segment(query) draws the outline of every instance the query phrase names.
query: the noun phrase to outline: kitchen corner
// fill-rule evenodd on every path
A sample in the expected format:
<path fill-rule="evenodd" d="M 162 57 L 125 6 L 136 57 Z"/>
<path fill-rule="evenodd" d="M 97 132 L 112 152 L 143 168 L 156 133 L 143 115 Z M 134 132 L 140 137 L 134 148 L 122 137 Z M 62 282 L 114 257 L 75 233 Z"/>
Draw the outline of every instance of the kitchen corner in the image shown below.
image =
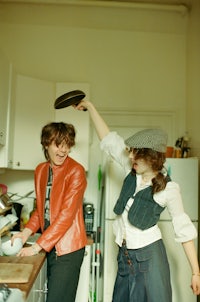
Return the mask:
<path fill-rule="evenodd" d="M 0 283 L 6 285 L 10 290 L 16 289 L 20 290 L 22 293 L 23 300 L 17 300 L 17 302 L 34 302 L 38 301 L 43 302 L 46 300 L 47 286 L 46 258 L 46 253 L 42 250 L 39 254 L 32 256 L 27 257 L 7 256 L 0 256 L 0 264 L 1 268 L 0 273 Z M 76 302 L 84 295 L 88 297 L 89 295 L 89 279 L 91 260 L 91 247 L 93 243 L 93 239 L 89 235 L 84 259 L 83 264 L 81 270 L 79 283 L 77 293 Z M 3 272 L 2 267 L 6 268 L 6 273 Z M 15 297 L 14 300 L 5 300 L 8 301 L 12 301 L 16 302 Z M 30 271 L 30 266 L 33 268 Z M 21 266 L 19 271 L 19 265 Z M 14 297 L 15 292 L 13 292 Z"/>
<path fill-rule="evenodd" d="M 11 211 L 16 203 L 11 200 L 9 195 L 7 185 L 0 184 L 1 191 L 0 196 L 1 203 L 0 210 L 0 240 L 1 244 L 0 253 L 0 302 L 2 302 L 1 298 L 1 294 L 5 296 L 7 302 L 42 302 L 46 301 L 47 285 L 46 252 L 42 251 L 38 254 L 34 256 L 24 257 L 19 257 L 12 251 L 9 250 L 9 254 L 5 248 L 5 243 L 9 242 L 10 236 L 16 231 L 12 228 L 17 224 L 15 219 L 14 224 L 7 221 L 8 217 L 15 217 L 19 223 L 18 226 L 17 233 L 20 229 L 22 220 L 22 211 L 20 211 L 20 217 L 18 217 L 13 214 L 6 214 Z M 87 242 L 84 259 L 82 264 L 79 282 L 77 292 L 76 302 L 79 302 L 82 298 L 86 301 L 88 301 L 89 295 L 90 279 L 91 257 L 92 253 L 91 252 L 94 239 L 91 234 L 87 234 Z M 32 244 L 38 239 L 39 232 L 34 235 L 29 237 L 28 241 L 26 242 L 26 246 Z M 20 200 L 25 197 L 21 195 Z M 25 194 L 26 198 L 27 194 Z"/>
<path fill-rule="evenodd" d="M 25 301 L 29 301 L 33 302 L 38 300 L 40 296 L 45 294 L 46 276 L 45 256 L 46 256 L 45 252 L 41 252 L 41 253 L 35 256 L 29 257 L 19 257 L 15 256 L 14 249 L 9 249 L 9 245 L 4 252 L 3 245 L 6 246 L 6 244 L 9 240 L 11 235 L 11 229 L 13 230 L 19 220 L 18 227 L 20 227 L 20 219 L 17 215 L 17 210 L 14 215 L 11 209 L 16 210 L 15 205 L 8 194 L 6 185 L 0 183 L 0 199 L 1 203 L 0 208 L 0 240 L 2 243 L 0 254 L 1 254 L 0 259 L 0 301 L 5 301 L 11 302 L 16 301 L 20 302 Z M 45 299 L 40 299 L 41 302 Z M 21 210 L 22 204 L 20 208 Z"/>
<path fill-rule="evenodd" d="M 16 288 L 21 290 L 23 294 L 24 301 L 35 302 L 33 301 L 38 301 L 39 295 L 45 295 L 46 291 L 46 264 L 45 262 L 46 256 L 44 252 L 42 252 L 37 255 L 29 257 L 4 256 L 0 256 L 0 265 L 3 264 L 11 264 L 13 265 L 9 268 L 12 269 L 11 275 L 12 273 L 13 282 L 11 283 L 6 283 L 7 287 L 13 289 L 11 288 Z M 17 268 L 19 264 L 22 266 L 25 264 L 31 264 L 33 267 L 31 272 L 27 272 L 27 276 L 24 276 L 26 280 L 28 281 L 23 283 L 19 282 L 19 278 Z M 4 283 L 2 278 L 0 277 L 1 282 Z M 13 273 L 15 269 L 16 266 L 16 270 L 15 273 Z"/>

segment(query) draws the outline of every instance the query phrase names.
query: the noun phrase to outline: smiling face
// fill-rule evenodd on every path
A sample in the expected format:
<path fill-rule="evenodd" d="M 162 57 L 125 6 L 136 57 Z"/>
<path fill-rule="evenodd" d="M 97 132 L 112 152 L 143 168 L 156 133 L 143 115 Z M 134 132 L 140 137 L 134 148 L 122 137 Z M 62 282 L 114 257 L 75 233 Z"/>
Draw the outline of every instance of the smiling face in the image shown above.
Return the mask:
<path fill-rule="evenodd" d="M 73 125 L 61 122 L 55 123 L 57 122 L 53 122 L 48 124 L 43 127 L 41 135 L 41 143 L 43 147 L 44 154 L 46 159 L 50 161 L 52 165 L 62 165 L 69 153 L 71 148 L 75 145 L 75 130 Z"/>
<path fill-rule="evenodd" d="M 67 145 L 65 141 L 64 141 L 59 145 L 57 146 L 54 140 L 48 147 L 46 147 L 48 154 L 48 155 L 51 165 L 54 165 L 58 166 L 63 164 L 68 155 L 70 151 L 70 147 Z"/>

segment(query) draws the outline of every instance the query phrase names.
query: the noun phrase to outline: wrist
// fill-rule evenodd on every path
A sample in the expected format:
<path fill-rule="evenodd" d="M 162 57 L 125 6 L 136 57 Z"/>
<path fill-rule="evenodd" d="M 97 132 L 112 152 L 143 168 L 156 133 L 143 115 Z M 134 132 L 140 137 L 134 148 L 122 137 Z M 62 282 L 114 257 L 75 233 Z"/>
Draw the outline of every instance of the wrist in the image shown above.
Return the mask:
<path fill-rule="evenodd" d="M 200 273 L 198 272 L 194 272 L 193 271 L 192 276 L 196 276 L 194 275 L 199 276 L 200 276 Z"/>
<path fill-rule="evenodd" d="M 32 233 L 32 231 L 28 228 L 24 228 L 22 232 L 22 234 L 29 237 Z"/>
<path fill-rule="evenodd" d="M 34 255 L 37 255 L 38 253 L 37 249 L 32 245 L 32 249 L 34 253 Z"/>
<path fill-rule="evenodd" d="M 35 244 L 31 246 L 33 251 L 34 251 L 34 255 L 37 255 L 40 251 L 41 250 L 39 245 L 37 244 Z"/>

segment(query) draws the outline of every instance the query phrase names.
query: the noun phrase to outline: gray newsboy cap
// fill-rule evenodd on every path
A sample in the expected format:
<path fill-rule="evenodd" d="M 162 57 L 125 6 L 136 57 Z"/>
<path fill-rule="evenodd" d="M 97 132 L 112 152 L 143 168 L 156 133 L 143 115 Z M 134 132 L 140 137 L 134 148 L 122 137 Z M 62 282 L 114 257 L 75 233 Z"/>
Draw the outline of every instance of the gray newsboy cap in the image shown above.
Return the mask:
<path fill-rule="evenodd" d="M 140 131 L 125 140 L 125 144 L 130 147 L 137 148 L 149 148 L 156 151 L 164 153 L 166 152 L 167 140 L 167 133 L 160 129 L 146 129 L 141 131 Z"/>

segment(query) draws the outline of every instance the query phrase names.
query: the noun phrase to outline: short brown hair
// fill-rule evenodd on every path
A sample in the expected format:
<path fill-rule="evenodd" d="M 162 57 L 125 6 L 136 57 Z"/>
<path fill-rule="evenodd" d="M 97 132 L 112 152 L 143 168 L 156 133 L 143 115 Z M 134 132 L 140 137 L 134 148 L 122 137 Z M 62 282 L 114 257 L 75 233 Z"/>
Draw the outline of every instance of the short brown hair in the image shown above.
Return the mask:
<path fill-rule="evenodd" d="M 59 146 L 63 141 L 69 146 L 67 147 L 71 147 L 75 145 L 75 136 L 76 134 L 74 126 L 72 124 L 68 124 L 63 122 L 53 122 L 46 125 L 42 128 L 41 137 L 41 143 L 43 148 L 44 154 L 46 159 L 48 159 L 48 153 L 46 149 L 50 144 L 54 141 L 57 146 Z"/>

